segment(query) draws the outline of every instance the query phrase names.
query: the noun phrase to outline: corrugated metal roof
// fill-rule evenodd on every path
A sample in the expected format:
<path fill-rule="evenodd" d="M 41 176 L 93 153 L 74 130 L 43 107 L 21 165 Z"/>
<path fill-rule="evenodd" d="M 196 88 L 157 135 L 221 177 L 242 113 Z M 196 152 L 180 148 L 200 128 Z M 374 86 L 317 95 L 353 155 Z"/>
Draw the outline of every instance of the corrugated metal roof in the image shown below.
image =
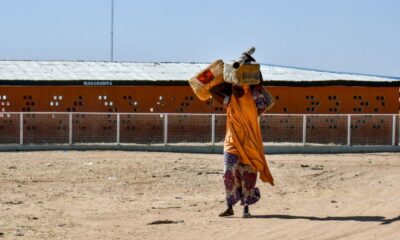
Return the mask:
<path fill-rule="evenodd" d="M 152 81 L 166 81 L 181 80 L 185 81 L 189 79 L 208 65 L 207 63 L 160 63 L 156 62 L 152 63 L 120 62 L 80 61 L 0 61 L 0 80 L 27 80 L 54 81 L 59 80 L 68 81 L 87 80 L 94 81 L 105 80 L 112 81 L 116 80 L 129 81 L 139 80 Z M 389 82 L 399 81 L 399 78 L 385 77 L 367 75 L 332 72 L 303 69 L 262 64 L 261 69 L 265 80 L 274 81 L 319 81 L 342 80 L 360 81 Z"/>

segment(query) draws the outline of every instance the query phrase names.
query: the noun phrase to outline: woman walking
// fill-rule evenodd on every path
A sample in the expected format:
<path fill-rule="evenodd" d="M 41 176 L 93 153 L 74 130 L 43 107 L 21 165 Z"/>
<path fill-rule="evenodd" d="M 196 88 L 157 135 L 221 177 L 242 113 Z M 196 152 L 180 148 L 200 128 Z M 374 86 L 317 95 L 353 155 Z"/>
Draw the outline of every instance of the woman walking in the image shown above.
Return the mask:
<path fill-rule="evenodd" d="M 217 87 L 211 91 L 213 96 L 218 102 L 222 102 L 225 106 L 227 110 L 227 120 L 226 133 L 224 143 L 224 176 L 223 176 L 226 194 L 227 209 L 218 216 L 224 217 L 234 215 L 233 206 L 240 201 L 241 205 L 244 206 L 243 213 L 243 217 L 250 217 L 249 206 L 257 202 L 260 198 L 260 192 L 256 185 L 257 175 L 260 174 L 260 178 L 263 182 L 267 182 L 274 186 L 274 181 L 267 164 L 264 154 L 262 139 L 260 128 L 258 121 L 258 113 L 256 105 L 255 92 L 262 86 L 262 82 L 258 85 L 251 86 L 247 85 L 236 85 L 224 84 Z"/>

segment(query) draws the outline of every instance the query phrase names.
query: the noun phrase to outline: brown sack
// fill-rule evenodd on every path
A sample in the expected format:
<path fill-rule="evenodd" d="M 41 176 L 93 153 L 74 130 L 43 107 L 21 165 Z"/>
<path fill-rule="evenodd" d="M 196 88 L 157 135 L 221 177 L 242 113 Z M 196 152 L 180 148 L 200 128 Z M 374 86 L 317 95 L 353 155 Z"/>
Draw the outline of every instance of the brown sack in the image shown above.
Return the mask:
<path fill-rule="evenodd" d="M 196 95 L 200 100 L 205 101 L 212 97 L 210 92 L 209 91 L 211 88 L 224 82 L 223 75 L 224 62 L 221 60 L 217 60 L 208 66 L 194 77 L 189 80 L 189 83 L 191 87 Z"/>

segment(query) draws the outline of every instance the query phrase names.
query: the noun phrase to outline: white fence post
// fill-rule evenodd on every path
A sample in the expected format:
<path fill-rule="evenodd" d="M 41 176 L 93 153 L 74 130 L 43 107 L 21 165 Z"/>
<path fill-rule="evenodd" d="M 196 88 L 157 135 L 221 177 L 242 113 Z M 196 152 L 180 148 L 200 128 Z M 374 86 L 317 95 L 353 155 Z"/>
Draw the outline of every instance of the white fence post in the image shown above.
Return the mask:
<path fill-rule="evenodd" d="M 21 145 L 24 143 L 23 138 L 23 134 L 24 136 L 23 131 L 23 127 L 24 123 L 23 125 L 24 117 L 22 116 L 24 116 L 23 112 L 20 112 L 20 141 L 19 141 Z"/>
<path fill-rule="evenodd" d="M 212 114 L 211 117 L 211 144 L 214 145 L 215 145 L 215 114 Z"/>
<path fill-rule="evenodd" d="M 116 131 L 116 144 L 119 145 L 120 143 L 120 113 L 117 113 L 117 118 L 116 122 L 117 120 L 116 124 L 117 122 Z"/>
<path fill-rule="evenodd" d="M 69 145 L 72 145 L 73 139 L 73 135 L 72 137 L 73 131 L 73 123 L 72 118 L 73 120 L 72 116 L 72 112 L 70 112 L 69 115 L 69 136 L 68 134 L 69 138 L 69 142 L 68 140 Z"/>
<path fill-rule="evenodd" d="M 396 132 L 396 115 L 393 115 L 392 118 L 392 145 L 395 146 Z"/>
<path fill-rule="evenodd" d="M 168 115 L 166 112 L 164 115 L 164 144 L 167 145 L 168 141 Z"/>
<path fill-rule="evenodd" d="M 348 119 L 347 123 L 348 121 L 347 132 L 347 145 L 350 146 L 351 144 L 351 116 L 349 113 L 348 118 Z"/>
<path fill-rule="evenodd" d="M 303 115 L 303 122 L 302 126 L 303 124 L 302 131 L 302 141 L 303 147 L 306 143 L 306 134 L 307 116 L 305 115 Z"/>
<path fill-rule="evenodd" d="M 398 115 L 399 119 L 399 120 L 397 124 L 398 130 L 398 145 L 400 145 L 400 114 Z"/>

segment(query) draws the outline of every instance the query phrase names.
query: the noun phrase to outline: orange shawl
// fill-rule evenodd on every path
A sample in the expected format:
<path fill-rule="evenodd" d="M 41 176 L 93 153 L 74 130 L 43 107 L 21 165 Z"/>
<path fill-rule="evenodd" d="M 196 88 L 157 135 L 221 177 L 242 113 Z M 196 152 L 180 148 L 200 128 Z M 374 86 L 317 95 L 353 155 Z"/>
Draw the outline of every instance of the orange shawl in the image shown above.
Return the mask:
<path fill-rule="evenodd" d="M 255 104 L 250 90 L 248 86 L 244 86 L 245 93 L 241 98 L 236 98 L 233 94 L 227 109 L 227 128 L 224 145 L 224 151 L 233 154 L 238 155 L 241 162 L 244 164 L 250 165 L 252 168 L 260 173 L 260 178 L 263 182 L 267 182 L 274 186 L 274 181 L 267 164 L 264 153 L 261 133 L 258 121 L 258 116 Z"/>

